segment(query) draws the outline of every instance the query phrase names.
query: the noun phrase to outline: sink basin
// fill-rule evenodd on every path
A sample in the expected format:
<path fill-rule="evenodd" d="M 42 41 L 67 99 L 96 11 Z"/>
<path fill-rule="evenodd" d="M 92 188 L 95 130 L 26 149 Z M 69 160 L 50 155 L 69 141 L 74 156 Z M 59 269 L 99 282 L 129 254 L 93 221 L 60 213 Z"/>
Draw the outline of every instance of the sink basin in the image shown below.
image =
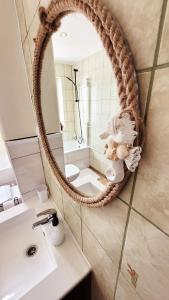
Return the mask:
<path fill-rule="evenodd" d="M 78 190 L 86 194 L 91 197 L 96 195 L 105 190 L 105 186 L 97 180 L 94 176 L 90 175 L 87 175 L 83 177 L 74 181 L 73 184 Z"/>
<path fill-rule="evenodd" d="M 32 229 L 32 224 L 37 220 L 34 208 L 25 210 L 27 211 L 23 211 L 18 215 L 16 215 L 0 222 L 0 262 L 0 300 L 18 300 L 56 269 L 57 266 L 49 246 L 40 227 L 35 230 Z"/>

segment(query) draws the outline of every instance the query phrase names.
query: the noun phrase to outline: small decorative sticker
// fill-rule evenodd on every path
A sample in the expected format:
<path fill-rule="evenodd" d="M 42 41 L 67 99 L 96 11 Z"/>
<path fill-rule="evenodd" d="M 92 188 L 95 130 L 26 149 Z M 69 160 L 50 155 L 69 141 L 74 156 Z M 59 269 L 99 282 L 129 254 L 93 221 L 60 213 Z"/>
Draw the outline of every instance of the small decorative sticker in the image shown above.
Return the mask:
<path fill-rule="evenodd" d="M 137 273 L 134 269 L 133 270 L 131 266 L 128 262 L 127 264 L 128 268 L 128 270 L 127 270 L 131 277 L 131 281 L 132 285 L 136 288 L 137 284 L 138 277 L 139 277 Z"/>

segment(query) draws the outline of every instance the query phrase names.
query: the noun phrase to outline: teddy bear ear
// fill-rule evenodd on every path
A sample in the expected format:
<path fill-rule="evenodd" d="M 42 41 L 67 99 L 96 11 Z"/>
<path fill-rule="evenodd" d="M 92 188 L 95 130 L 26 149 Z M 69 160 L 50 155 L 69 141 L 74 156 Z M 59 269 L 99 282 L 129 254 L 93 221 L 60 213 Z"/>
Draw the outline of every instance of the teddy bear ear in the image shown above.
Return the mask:
<path fill-rule="evenodd" d="M 108 138 L 109 134 L 107 131 L 105 131 L 103 132 L 98 136 L 102 139 L 104 139 Z"/>

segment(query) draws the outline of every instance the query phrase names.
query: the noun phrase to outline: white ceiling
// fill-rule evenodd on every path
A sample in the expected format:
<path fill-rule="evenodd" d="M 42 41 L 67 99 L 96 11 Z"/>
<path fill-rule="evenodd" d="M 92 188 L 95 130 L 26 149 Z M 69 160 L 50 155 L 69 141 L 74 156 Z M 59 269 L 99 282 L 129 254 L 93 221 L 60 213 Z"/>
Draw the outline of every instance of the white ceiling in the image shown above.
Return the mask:
<path fill-rule="evenodd" d="M 72 64 L 85 58 L 95 53 L 102 49 L 102 45 L 101 40 L 94 27 L 86 17 L 79 13 L 72 13 L 62 19 L 62 23 L 58 31 L 59 32 L 54 33 L 52 37 L 54 56 L 55 61 L 65 63 Z M 63 32 L 67 33 L 67 37 L 64 38 L 59 35 Z"/>

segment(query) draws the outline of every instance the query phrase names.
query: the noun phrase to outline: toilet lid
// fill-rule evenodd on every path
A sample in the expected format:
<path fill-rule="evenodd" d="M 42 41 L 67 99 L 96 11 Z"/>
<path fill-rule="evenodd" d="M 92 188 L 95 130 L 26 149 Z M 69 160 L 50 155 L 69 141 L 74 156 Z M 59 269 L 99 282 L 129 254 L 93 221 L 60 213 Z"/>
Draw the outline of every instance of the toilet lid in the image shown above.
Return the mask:
<path fill-rule="evenodd" d="M 66 166 L 65 164 L 65 169 L 66 177 L 68 178 L 76 175 L 79 174 L 80 171 L 79 168 L 72 164 L 67 164 Z"/>

